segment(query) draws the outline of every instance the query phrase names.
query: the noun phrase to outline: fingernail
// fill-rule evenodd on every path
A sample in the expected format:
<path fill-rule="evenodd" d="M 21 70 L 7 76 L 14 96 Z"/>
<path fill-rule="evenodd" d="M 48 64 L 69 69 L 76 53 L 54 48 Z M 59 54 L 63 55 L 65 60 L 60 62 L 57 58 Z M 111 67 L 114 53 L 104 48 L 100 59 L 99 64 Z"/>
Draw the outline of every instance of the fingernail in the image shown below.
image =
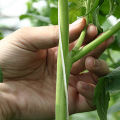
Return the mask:
<path fill-rule="evenodd" d="M 91 24 L 89 25 L 88 26 L 87 31 L 87 35 L 93 38 L 98 34 L 98 32 L 97 27 L 92 24 Z"/>
<path fill-rule="evenodd" d="M 92 57 L 90 56 L 86 58 L 85 66 L 90 69 L 95 65 L 95 59 Z"/>
<path fill-rule="evenodd" d="M 79 19 L 75 21 L 70 25 L 73 25 L 71 26 L 76 25 L 83 21 L 83 18 L 79 18 Z"/>

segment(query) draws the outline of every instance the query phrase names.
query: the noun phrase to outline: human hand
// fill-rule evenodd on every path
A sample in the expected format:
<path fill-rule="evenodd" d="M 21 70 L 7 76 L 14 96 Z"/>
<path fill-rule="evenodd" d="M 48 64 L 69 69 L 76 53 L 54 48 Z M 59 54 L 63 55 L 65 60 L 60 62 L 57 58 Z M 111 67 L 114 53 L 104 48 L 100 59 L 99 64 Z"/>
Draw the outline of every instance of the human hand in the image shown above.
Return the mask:
<path fill-rule="evenodd" d="M 20 29 L 3 39 L 0 43 L 0 66 L 2 69 L 4 77 L 4 83 L 0 83 L 0 120 L 11 120 L 9 119 L 16 120 L 27 120 L 25 119 L 32 120 L 44 120 L 53 119 L 55 115 L 55 97 L 56 75 L 57 52 L 58 36 L 58 26 L 50 26 L 48 27 L 29 27 Z M 93 93 L 98 77 L 105 75 L 109 72 L 108 68 L 104 61 L 100 60 L 96 60 L 106 48 L 114 40 L 111 38 L 105 42 L 98 47 L 88 55 L 73 64 L 70 76 L 70 80 L 68 89 L 69 93 L 69 107 L 70 113 L 89 111 L 95 109 L 92 103 Z M 85 18 L 81 22 L 75 25 L 70 25 L 70 40 L 72 43 L 70 45 L 70 50 L 74 46 L 75 42 L 72 42 L 76 40 L 81 32 L 85 25 Z M 91 41 L 96 37 L 97 33 L 97 28 L 90 24 L 87 31 L 87 35 L 85 40 L 84 45 Z M 88 73 L 78 74 L 86 69 L 90 71 Z"/>

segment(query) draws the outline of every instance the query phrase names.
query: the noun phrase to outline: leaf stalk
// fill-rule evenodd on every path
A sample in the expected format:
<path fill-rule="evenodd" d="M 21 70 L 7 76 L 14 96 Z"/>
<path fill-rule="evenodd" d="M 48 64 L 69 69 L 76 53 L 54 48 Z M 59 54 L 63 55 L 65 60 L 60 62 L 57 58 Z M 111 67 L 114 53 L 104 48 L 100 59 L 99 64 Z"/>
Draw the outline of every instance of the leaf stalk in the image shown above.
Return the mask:
<path fill-rule="evenodd" d="M 78 51 L 74 57 L 72 59 L 72 63 L 76 62 L 78 60 L 84 56 L 86 55 L 93 50 L 102 43 L 106 40 L 108 39 L 115 33 L 119 30 L 120 30 L 120 22 L 119 22 L 110 29 L 97 38 L 93 41 L 84 47 L 79 51 Z"/>

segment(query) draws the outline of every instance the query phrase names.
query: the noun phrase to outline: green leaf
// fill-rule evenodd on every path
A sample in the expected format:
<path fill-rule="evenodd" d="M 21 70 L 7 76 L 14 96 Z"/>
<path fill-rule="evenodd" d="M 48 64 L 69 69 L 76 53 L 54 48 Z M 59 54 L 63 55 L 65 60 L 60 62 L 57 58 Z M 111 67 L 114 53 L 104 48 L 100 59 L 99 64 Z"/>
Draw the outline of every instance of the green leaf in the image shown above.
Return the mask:
<path fill-rule="evenodd" d="M 112 15 L 114 7 L 114 1 L 113 0 L 109 0 L 110 9 L 109 12 L 109 16 Z"/>
<path fill-rule="evenodd" d="M 100 25 L 99 18 L 99 14 L 100 8 L 104 2 L 104 0 L 99 0 L 99 2 L 94 10 L 92 14 L 93 14 L 93 24 L 97 26 L 99 32 L 102 33 L 103 31 L 103 30 Z"/>
<path fill-rule="evenodd" d="M 109 100 L 110 100 L 109 93 L 110 92 L 106 91 L 107 81 L 103 78 L 101 78 L 98 83 L 95 90 L 94 102 L 97 108 L 97 112 L 99 116 L 100 120 L 107 120 L 107 112 Z"/>
<path fill-rule="evenodd" d="M 104 32 L 111 28 L 111 26 L 113 26 L 109 20 L 107 19 L 102 25 L 102 27 L 104 31 Z"/>
<path fill-rule="evenodd" d="M 114 50 L 120 51 L 120 29 L 115 35 L 114 39 L 115 37 L 115 39 L 113 43 L 112 43 L 110 47 L 113 51 Z"/>
<path fill-rule="evenodd" d="M 41 21 L 46 23 L 50 23 L 50 21 L 49 17 L 41 16 L 42 15 L 37 15 L 29 13 L 27 14 L 22 15 L 18 18 L 22 19 L 29 18 L 29 17 L 32 18 L 37 19 Z"/>
<path fill-rule="evenodd" d="M 106 79 L 110 80 L 108 81 L 109 83 L 108 82 L 109 85 L 105 88 L 110 92 L 115 92 L 119 90 L 120 90 L 120 67 L 117 68 L 110 73 L 106 76 L 105 75 L 105 79 Z"/>
<path fill-rule="evenodd" d="M 70 23 L 74 22 L 78 17 L 85 15 L 86 9 L 85 7 L 78 7 L 74 4 L 72 4 L 69 8 L 69 19 Z"/>
<path fill-rule="evenodd" d="M 113 105 L 108 109 L 108 113 L 110 114 L 120 111 L 120 102 L 119 101 Z"/>
<path fill-rule="evenodd" d="M 56 7 L 52 7 L 50 10 L 50 18 L 51 22 L 53 25 L 57 25 L 58 23 L 58 9 Z M 54 16 L 54 17 L 53 18 L 53 16 Z"/>
<path fill-rule="evenodd" d="M 97 26 L 99 32 L 102 33 L 103 31 L 103 30 L 100 25 L 98 16 L 99 14 L 99 7 L 96 9 L 95 10 L 93 14 L 93 24 Z"/>
<path fill-rule="evenodd" d="M 101 6 L 104 2 L 106 0 L 99 0 L 99 7 L 101 7 Z"/>
<path fill-rule="evenodd" d="M 69 2 L 78 3 L 80 1 L 78 0 L 68 0 Z"/>
<path fill-rule="evenodd" d="M 115 0 L 116 2 L 114 4 L 114 8 L 115 8 L 113 12 L 113 15 L 117 18 L 119 19 L 120 17 L 120 0 Z"/>
<path fill-rule="evenodd" d="M 24 15 L 20 15 L 19 18 L 21 20 L 27 18 L 31 17 L 30 16 L 26 14 L 22 14 Z"/>
<path fill-rule="evenodd" d="M 0 40 L 3 39 L 3 35 L 1 31 L 0 34 Z"/>
<path fill-rule="evenodd" d="M 120 67 L 117 68 L 111 72 L 107 75 L 101 78 L 100 79 L 96 87 L 95 92 L 94 98 L 94 102 L 97 108 L 97 110 L 100 120 L 107 120 L 107 114 L 108 106 L 110 98 L 109 94 L 112 93 L 117 92 L 115 91 L 120 91 Z"/>
<path fill-rule="evenodd" d="M 92 12 L 97 8 L 99 4 L 99 0 L 95 0 L 91 8 L 86 14 L 85 16 Z"/>
<path fill-rule="evenodd" d="M 76 3 L 76 5 L 82 6 L 86 4 L 84 3 L 88 0 L 67 0 L 70 2 Z"/>
<path fill-rule="evenodd" d="M 94 111 L 90 112 L 78 113 L 70 115 L 69 120 L 88 120 L 89 117 L 89 120 L 99 120 L 98 117 L 97 115 L 96 117 L 96 111 Z"/>

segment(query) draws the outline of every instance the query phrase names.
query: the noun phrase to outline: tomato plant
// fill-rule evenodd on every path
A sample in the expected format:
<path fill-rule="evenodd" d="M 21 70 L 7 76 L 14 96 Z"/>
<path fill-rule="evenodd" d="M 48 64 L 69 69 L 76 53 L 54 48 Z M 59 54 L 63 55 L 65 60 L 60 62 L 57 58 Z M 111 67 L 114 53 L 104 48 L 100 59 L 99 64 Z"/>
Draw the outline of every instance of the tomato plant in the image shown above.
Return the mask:
<path fill-rule="evenodd" d="M 108 105 L 110 98 L 111 93 L 113 93 L 119 90 L 120 88 L 119 80 L 120 78 L 120 71 L 119 69 L 120 63 L 118 59 L 117 62 L 112 58 L 111 51 L 115 50 L 116 51 L 120 51 L 120 22 L 118 21 L 115 26 L 110 23 L 108 18 L 113 15 L 116 19 L 120 19 L 120 0 L 66 0 L 51 0 L 45 1 L 46 5 L 41 11 L 37 10 L 33 5 L 35 2 L 39 2 L 39 0 L 32 0 L 27 3 L 27 7 L 28 9 L 26 14 L 20 16 L 20 19 L 29 18 L 34 25 L 40 25 L 59 24 L 59 47 L 58 52 L 57 73 L 56 95 L 56 120 L 65 120 L 69 119 L 68 102 L 68 95 L 67 86 L 69 81 L 69 77 L 72 64 L 78 60 L 83 57 L 98 46 L 100 44 L 106 40 L 114 34 L 115 34 L 115 41 L 107 50 L 102 56 L 104 59 L 110 61 L 108 62 L 110 67 L 110 68 L 114 69 L 111 73 L 104 77 L 100 79 L 97 86 L 95 91 L 94 104 L 96 105 L 98 114 L 100 119 L 101 120 L 107 120 L 107 115 Z M 87 24 L 83 31 L 82 31 L 80 36 L 75 46 L 71 52 L 70 53 L 68 49 L 69 39 L 68 35 L 69 33 L 69 28 L 68 24 L 73 22 L 80 17 L 85 17 L 87 21 Z M 91 23 L 97 26 L 99 33 L 99 34 L 104 31 L 104 32 L 101 36 L 97 38 L 92 42 L 87 45 L 80 50 L 79 49 L 84 39 L 86 32 L 86 28 L 89 23 Z"/>

